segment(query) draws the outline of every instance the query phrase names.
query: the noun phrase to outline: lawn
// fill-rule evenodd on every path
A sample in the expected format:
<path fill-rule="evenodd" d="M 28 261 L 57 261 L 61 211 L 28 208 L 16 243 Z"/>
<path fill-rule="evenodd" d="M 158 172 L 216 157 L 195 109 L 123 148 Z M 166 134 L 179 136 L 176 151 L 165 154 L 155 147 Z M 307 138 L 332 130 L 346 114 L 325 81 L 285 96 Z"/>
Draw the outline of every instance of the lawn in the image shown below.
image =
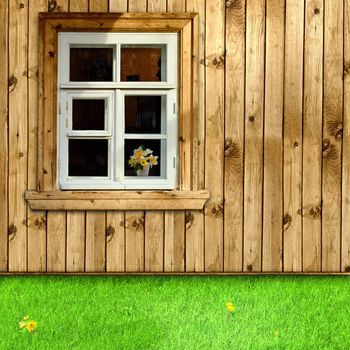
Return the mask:
<path fill-rule="evenodd" d="M 0 350 L 43 349 L 182 349 L 220 350 L 230 349 L 350 349 L 350 279 L 345 276 L 303 276 L 173 277 L 163 276 L 159 277 L 77 276 L 13 276 L 0 278 Z M 19 323 L 26 314 L 38 324 L 32 333 L 25 328 L 20 329 Z M 225 302 L 232 302 L 236 309 L 231 313 L 226 309 Z"/>

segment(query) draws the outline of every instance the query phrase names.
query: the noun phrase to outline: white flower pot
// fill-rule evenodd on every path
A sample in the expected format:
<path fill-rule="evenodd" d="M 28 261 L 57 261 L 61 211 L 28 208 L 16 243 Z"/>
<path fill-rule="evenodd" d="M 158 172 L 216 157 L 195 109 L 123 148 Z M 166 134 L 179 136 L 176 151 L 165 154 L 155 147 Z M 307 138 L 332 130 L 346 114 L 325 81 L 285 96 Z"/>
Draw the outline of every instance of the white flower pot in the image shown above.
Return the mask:
<path fill-rule="evenodd" d="M 149 174 L 150 167 L 149 165 L 142 170 L 137 170 L 136 172 L 138 177 L 139 176 L 148 176 Z"/>

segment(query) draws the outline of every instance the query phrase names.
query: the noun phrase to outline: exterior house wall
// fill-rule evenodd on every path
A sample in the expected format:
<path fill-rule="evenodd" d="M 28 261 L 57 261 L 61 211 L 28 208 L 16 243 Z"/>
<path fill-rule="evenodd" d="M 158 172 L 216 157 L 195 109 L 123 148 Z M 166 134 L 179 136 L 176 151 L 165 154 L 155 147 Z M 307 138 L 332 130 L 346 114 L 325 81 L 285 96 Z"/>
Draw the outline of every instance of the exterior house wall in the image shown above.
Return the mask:
<path fill-rule="evenodd" d="M 0 0 L 0 272 L 151 273 L 259 273 L 282 272 L 325 273 L 350 272 L 350 0 L 27 0 Z M 209 190 L 211 196 L 202 211 L 32 211 L 24 197 L 25 190 L 37 190 L 38 112 L 39 108 L 38 73 L 38 13 L 47 11 L 80 12 L 199 12 L 199 71 L 192 74 L 199 84 L 198 97 L 199 122 L 192 131 L 197 137 L 199 175 L 194 187 Z"/>

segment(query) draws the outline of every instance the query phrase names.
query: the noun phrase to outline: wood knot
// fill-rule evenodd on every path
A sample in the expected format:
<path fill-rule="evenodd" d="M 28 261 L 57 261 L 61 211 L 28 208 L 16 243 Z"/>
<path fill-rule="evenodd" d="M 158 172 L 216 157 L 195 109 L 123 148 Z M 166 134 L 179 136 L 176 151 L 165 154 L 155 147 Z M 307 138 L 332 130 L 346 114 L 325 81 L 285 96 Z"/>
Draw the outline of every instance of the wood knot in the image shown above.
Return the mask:
<path fill-rule="evenodd" d="M 55 57 L 55 53 L 53 51 L 49 51 L 48 53 L 49 57 L 53 57 L 51 58 Z"/>
<path fill-rule="evenodd" d="M 226 8 L 230 9 L 234 9 L 239 10 L 243 8 L 243 4 L 242 0 L 226 0 L 225 4 Z"/>
<path fill-rule="evenodd" d="M 48 174 L 47 170 L 45 169 L 43 169 L 43 174 Z"/>
<path fill-rule="evenodd" d="M 38 230 L 42 230 L 46 229 L 46 218 L 41 216 L 40 218 L 36 218 L 34 222 L 35 227 L 36 226 Z"/>
<path fill-rule="evenodd" d="M 186 226 L 186 229 L 189 229 L 192 225 L 194 220 L 194 216 L 189 210 L 187 213 L 186 211 L 185 220 L 185 224 L 189 226 Z"/>
<path fill-rule="evenodd" d="M 248 264 L 247 267 L 248 272 L 249 271 L 253 271 L 253 268 L 251 264 Z"/>
<path fill-rule="evenodd" d="M 241 154 L 240 147 L 234 142 L 233 142 L 231 138 L 229 138 L 225 140 L 225 152 L 224 150 L 225 157 L 227 157 L 231 159 L 239 159 L 241 158 Z"/>
<path fill-rule="evenodd" d="M 11 74 L 8 79 L 8 86 L 11 88 L 9 92 L 10 93 L 15 90 L 18 81 L 16 77 L 12 74 Z"/>
<path fill-rule="evenodd" d="M 144 224 L 144 219 L 136 216 L 132 216 L 127 219 L 128 220 L 122 221 L 120 222 L 120 226 L 124 226 L 126 229 L 130 229 L 134 231 L 136 231 L 143 230 Z"/>
<path fill-rule="evenodd" d="M 350 272 L 350 266 L 348 265 L 349 266 L 345 266 L 344 270 L 346 271 L 344 272 Z"/>
<path fill-rule="evenodd" d="M 340 140 L 342 137 L 342 132 L 343 126 L 342 122 L 334 120 L 329 120 L 326 122 L 326 126 L 327 130 L 331 136 L 333 136 L 335 139 Z"/>
<path fill-rule="evenodd" d="M 223 205 L 221 204 L 211 203 L 206 206 L 204 211 L 204 215 L 211 217 L 219 218 L 223 217 Z"/>
<path fill-rule="evenodd" d="M 48 7 L 48 12 L 52 12 L 56 11 L 57 7 L 57 1 L 55 0 L 49 0 Z"/>
<path fill-rule="evenodd" d="M 111 241 L 113 237 L 113 236 L 115 233 L 115 229 L 112 225 L 108 225 L 106 228 L 106 237 L 108 238 L 107 243 Z"/>
<path fill-rule="evenodd" d="M 24 156 L 23 152 L 19 152 L 18 157 L 21 158 Z"/>
<path fill-rule="evenodd" d="M 314 14 L 320 14 L 320 9 L 316 7 L 314 9 Z"/>
<path fill-rule="evenodd" d="M 312 207 L 309 212 L 310 216 L 314 219 L 317 219 L 321 217 L 321 207 L 319 206 L 315 206 L 317 207 Z"/>
<path fill-rule="evenodd" d="M 8 229 L 8 235 L 13 237 L 10 238 L 10 241 L 14 238 L 17 232 L 17 227 L 13 224 L 11 224 Z"/>
<path fill-rule="evenodd" d="M 293 145 L 294 147 L 295 148 L 299 146 L 299 144 L 296 140 Z"/>
<path fill-rule="evenodd" d="M 344 65 L 344 76 L 350 75 L 350 61 L 347 61 Z"/>
<path fill-rule="evenodd" d="M 292 220 L 292 216 L 288 213 L 286 213 L 283 218 L 283 224 L 285 227 L 284 226 L 284 231 L 288 230 L 289 226 L 290 227 Z"/>
<path fill-rule="evenodd" d="M 331 143 L 329 139 L 327 139 L 327 138 L 323 140 L 322 147 L 323 152 L 327 150 L 330 146 Z"/>
<path fill-rule="evenodd" d="M 26 6 L 22 3 L 20 3 L 19 8 L 22 9 Z"/>
<path fill-rule="evenodd" d="M 253 123 L 255 121 L 255 117 L 252 115 L 250 116 L 249 116 L 248 120 L 249 118 L 249 122 Z"/>
<path fill-rule="evenodd" d="M 218 69 L 220 69 L 224 67 L 225 63 L 225 57 L 224 59 L 223 55 L 216 55 L 216 57 L 214 57 L 213 62 L 213 66 Z"/>

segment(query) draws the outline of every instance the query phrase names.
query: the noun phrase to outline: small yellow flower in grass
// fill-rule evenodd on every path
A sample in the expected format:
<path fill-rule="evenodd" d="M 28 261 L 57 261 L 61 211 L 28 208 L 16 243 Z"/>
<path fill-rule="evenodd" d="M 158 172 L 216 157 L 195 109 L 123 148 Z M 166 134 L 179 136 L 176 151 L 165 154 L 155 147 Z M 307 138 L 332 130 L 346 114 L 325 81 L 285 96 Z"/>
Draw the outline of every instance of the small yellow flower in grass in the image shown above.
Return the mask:
<path fill-rule="evenodd" d="M 232 302 L 228 302 L 225 304 L 228 312 L 231 313 L 235 310 L 235 307 Z"/>
<path fill-rule="evenodd" d="M 279 331 L 277 330 L 274 331 L 274 336 L 278 337 L 279 335 Z"/>
<path fill-rule="evenodd" d="M 27 315 L 23 317 L 23 320 L 28 320 L 29 318 L 29 316 Z"/>
<path fill-rule="evenodd" d="M 19 326 L 21 329 L 26 327 L 26 322 L 22 321 L 20 321 L 19 324 Z"/>
<path fill-rule="evenodd" d="M 37 326 L 37 322 L 33 320 L 29 320 L 31 321 L 28 321 L 26 327 L 29 332 L 31 332 L 35 330 Z"/>

